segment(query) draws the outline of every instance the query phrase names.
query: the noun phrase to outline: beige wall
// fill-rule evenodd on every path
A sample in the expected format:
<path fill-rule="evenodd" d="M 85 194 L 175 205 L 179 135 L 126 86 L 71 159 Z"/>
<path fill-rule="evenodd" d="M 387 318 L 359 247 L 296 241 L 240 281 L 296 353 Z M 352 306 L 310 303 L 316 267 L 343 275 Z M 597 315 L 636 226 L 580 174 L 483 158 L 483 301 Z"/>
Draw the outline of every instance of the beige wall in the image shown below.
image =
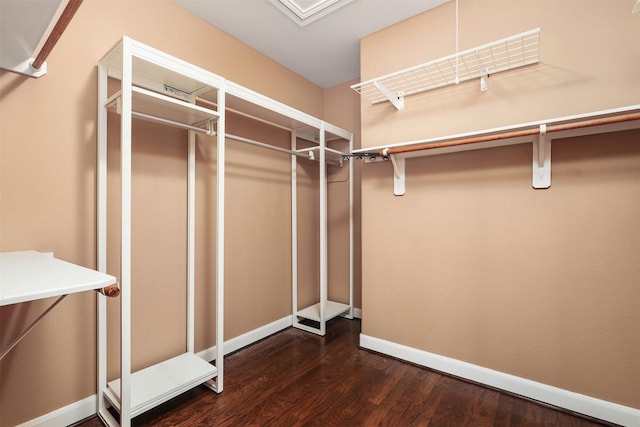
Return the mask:
<path fill-rule="evenodd" d="M 53 251 L 57 257 L 89 267 L 96 267 L 96 172 L 97 62 L 124 34 L 204 68 L 317 117 L 324 115 L 325 91 L 169 2 L 85 0 L 48 60 L 48 74 L 36 80 L 0 70 L 0 251 L 30 250 Z M 134 125 L 133 279 L 136 284 L 133 294 L 133 366 L 141 367 L 184 350 L 185 311 L 186 161 L 186 132 L 137 121 Z M 225 305 L 225 340 L 291 314 L 289 157 L 227 141 L 227 250 Z M 68 297 L 0 362 L 0 426 L 24 422 L 95 394 L 96 372 L 95 296 L 89 292 Z M 197 160 L 198 233 L 196 347 L 199 351 L 214 344 L 213 282 L 215 277 L 215 145 L 199 137 Z M 51 300 L 5 307 L 0 310 L 3 348 L 18 329 L 27 325 Z M 288 133 L 229 115 L 228 131 L 285 147 L 290 143 Z M 117 209 L 117 132 L 111 132 L 110 155 L 110 210 Z M 110 322 L 110 361 L 117 362 L 117 324 Z M 109 220 L 110 238 L 117 239 L 118 221 L 113 214 Z M 109 269 L 117 274 L 117 251 L 111 251 Z M 344 86 L 326 97 L 330 102 L 349 90 Z M 117 315 L 118 301 L 110 301 L 109 313 Z M 111 130 L 117 129 L 118 116 L 110 116 Z M 117 375 L 117 363 L 110 363 L 110 376 Z M 354 129 L 358 122 L 339 123 Z"/>
<path fill-rule="evenodd" d="M 640 296 L 640 134 L 638 130 L 553 141 L 552 186 L 547 190 L 531 189 L 531 144 L 527 144 L 406 160 L 406 196 L 393 197 L 393 170 L 389 162 L 364 165 L 362 183 L 363 334 L 369 335 L 620 404 L 640 409 L 640 312 L 636 309 Z M 406 109 L 398 112 L 391 106 L 362 103 L 362 146 L 373 146 L 489 128 L 640 103 L 640 63 L 637 41 L 640 37 L 640 19 L 631 13 L 632 1 L 571 2 L 567 1 L 460 1 L 460 50 L 541 26 L 541 63 L 526 69 L 490 76 L 488 92 L 480 93 L 477 81 L 406 98 Z M 363 39 L 361 63 L 363 80 L 455 52 L 455 6 L 452 2 Z"/>

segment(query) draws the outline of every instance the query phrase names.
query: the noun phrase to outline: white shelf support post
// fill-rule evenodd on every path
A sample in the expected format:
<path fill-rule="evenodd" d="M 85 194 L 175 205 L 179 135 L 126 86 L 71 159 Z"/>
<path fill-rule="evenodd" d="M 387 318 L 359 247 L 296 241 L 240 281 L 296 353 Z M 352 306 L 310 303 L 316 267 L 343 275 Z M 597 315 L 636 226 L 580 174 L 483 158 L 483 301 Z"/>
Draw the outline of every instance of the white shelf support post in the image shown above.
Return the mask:
<path fill-rule="evenodd" d="M 122 44 L 122 78 L 121 83 L 122 97 L 121 134 L 121 234 L 121 288 L 120 303 L 121 313 L 120 338 L 121 342 L 120 411 L 120 426 L 125 427 L 131 426 L 131 308 L 131 241 L 132 201 L 131 193 L 132 175 L 132 140 L 131 136 L 132 128 L 132 98 L 133 68 L 131 39 L 124 38 Z"/>
<path fill-rule="evenodd" d="M 292 317 L 294 326 L 298 324 L 298 319 L 297 315 L 298 311 L 298 305 L 297 300 L 298 296 L 297 292 L 298 286 L 298 246 L 297 235 L 298 231 L 297 200 L 297 157 L 292 154 L 291 159 L 291 240 L 292 294 Z M 297 148 L 297 134 L 295 130 L 291 132 L 291 148 L 292 152 L 295 152 Z"/>
<path fill-rule="evenodd" d="M 397 110 L 404 110 L 404 93 L 400 92 L 394 93 L 390 90 L 382 83 L 378 81 L 374 81 L 373 83 L 376 88 L 394 105 Z"/>
<path fill-rule="evenodd" d="M 355 162 L 352 157 L 349 161 L 349 210 L 349 296 L 349 301 L 350 309 L 348 319 L 354 319 L 354 283 L 355 279 L 354 275 L 355 267 L 355 247 L 354 243 L 355 239 L 355 225 L 354 221 L 355 205 Z M 352 153 L 354 148 L 354 137 L 351 133 L 349 140 L 349 153 Z"/>
<path fill-rule="evenodd" d="M 320 199 L 319 222 L 320 257 L 319 261 L 320 265 L 320 335 L 324 336 L 326 332 L 326 325 L 327 315 L 326 308 L 328 297 L 328 246 L 327 231 L 328 227 L 327 216 L 327 177 L 326 154 L 326 140 L 325 123 L 322 121 L 319 131 L 319 144 L 320 150 L 319 154 L 320 182 L 319 195 Z"/>
<path fill-rule="evenodd" d="M 547 134 L 545 124 L 540 124 L 540 133 L 536 138 L 533 143 L 532 181 L 533 188 L 544 189 L 551 187 L 551 142 Z"/>
<path fill-rule="evenodd" d="M 97 158 L 97 267 L 100 272 L 107 273 L 107 112 L 105 106 L 107 98 L 107 67 L 99 63 L 98 72 L 98 135 Z M 106 425 L 116 425 L 115 419 L 108 414 L 108 407 L 102 391 L 107 388 L 107 302 L 105 296 L 97 292 L 97 329 L 98 333 L 97 342 L 97 412 Z"/>
<path fill-rule="evenodd" d="M 405 158 L 403 157 L 396 158 L 395 154 L 387 155 L 387 149 L 383 149 L 383 155 L 389 157 L 393 166 L 394 172 L 394 195 L 401 196 L 405 194 Z"/>
<path fill-rule="evenodd" d="M 216 361 L 217 375 L 215 379 L 215 392 L 219 393 L 223 392 L 224 338 L 224 294 L 225 272 L 225 189 L 226 172 L 225 169 L 226 162 L 225 157 L 226 153 L 225 138 L 226 131 L 225 120 L 218 120 L 217 149 L 217 176 L 216 229 L 216 319 Z M 223 82 L 218 89 L 217 100 L 219 112 L 224 112 L 226 107 L 226 83 Z"/>
<path fill-rule="evenodd" d="M 196 134 L 192 131 L 188 131 L 187 189 L 187 341 L 186 343 L 187 351 L 193 353 L 195 350 L 195 267 L 195 183 L 195 169 L 196 165 L 195 160 Z"/>

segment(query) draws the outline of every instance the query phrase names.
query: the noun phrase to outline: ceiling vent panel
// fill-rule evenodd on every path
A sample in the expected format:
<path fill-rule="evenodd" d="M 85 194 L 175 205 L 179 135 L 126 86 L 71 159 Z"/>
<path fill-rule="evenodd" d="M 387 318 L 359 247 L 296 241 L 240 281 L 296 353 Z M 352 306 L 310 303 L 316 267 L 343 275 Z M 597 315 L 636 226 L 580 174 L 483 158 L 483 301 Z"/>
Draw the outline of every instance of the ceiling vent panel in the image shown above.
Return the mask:
<path fill-rule="evenodd" d="M 276 7 L 299 26 L 303 27 L 354 1 L 352 0 L 268 0 Z"/>

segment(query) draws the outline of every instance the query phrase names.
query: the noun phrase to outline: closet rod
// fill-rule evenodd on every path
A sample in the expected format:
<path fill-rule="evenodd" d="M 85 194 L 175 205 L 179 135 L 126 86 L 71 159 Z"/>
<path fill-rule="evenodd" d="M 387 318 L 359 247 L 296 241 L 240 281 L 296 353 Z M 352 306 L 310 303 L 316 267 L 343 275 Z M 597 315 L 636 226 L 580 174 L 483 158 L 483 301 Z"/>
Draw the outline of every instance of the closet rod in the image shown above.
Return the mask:
<path fill-rule="evenodd" d="M 213 131 L 211 130 L 183 123 L 143 113 L 134 111 L 132 111 L 132 116 L 145 120 L 159 123 L 169 125 L 180 128 L 197 132 L 204 133 L 209 135 L 213 135 Z"/>
<path fill-rule="evenodd" d="M 268 144 L 253 140 L 238 136 L 227 133 L 226 132 L 225 137 L 230 139 L 264 148 L 276 151 L 309 159 L 309 154 L 300 153 L 292 150 L 285 149 Z"/>
<path fill-rule="evenodd" d="M 292 131 L 292 129 L 283 125 L 267 120 L 245 112 L 228 107 L 226 107 L 226 111 L 248 118 L 252 119 L 265 124 L 273 126 L 286 131 Z M 200 97 L 196 97 L 196 101 L 211 105 L 217 108 L 217 104 L 216 103 Z"/>
<path fill-rule="evenodd" d="M 540 130 L 539 126 L 533 128 L 495 134 L 485 135 L 455 140 L 432 143 L 414 146 L 390 148 L 381 150 L 376 154 L 383 156 L 419 151 L 437 148 L 448 147 L 513 138 L 539 134 Z M 546 126 L 546 132 L 549 133 L 577 129 L 587 127 L 612 124 L 635 120 L 640 120 L 640 112 L 638 112 L 606 117 Z M 366 156 L 373 153 L 361 153 Z"/>
<path fill-rule="evenodd" d="M 31 65 L 32 68 L 39 70 L 42 66 L 51 52 L 81 4 L 83 0 L 69 0 L 69 1 L 56 23 L 52 31 L 47 38 L 42 48 Z"/>

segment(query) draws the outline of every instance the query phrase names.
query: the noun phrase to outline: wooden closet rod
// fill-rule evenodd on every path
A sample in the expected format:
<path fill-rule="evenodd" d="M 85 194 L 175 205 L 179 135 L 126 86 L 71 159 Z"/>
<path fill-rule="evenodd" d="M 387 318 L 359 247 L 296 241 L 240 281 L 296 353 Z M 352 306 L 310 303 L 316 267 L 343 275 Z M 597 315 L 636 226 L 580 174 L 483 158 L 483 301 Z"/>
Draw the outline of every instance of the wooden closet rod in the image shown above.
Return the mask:
<path fill-rule="evenodd" d="M 439 142 L 413 146 L 390 148 L 378 152 L 379 156 L 412 152 L 437 148 L 447 147 L 514 138 L 535 135 L 540 133 L 540 127 L 533 128 L 495 134 L 472 137 L 455 140 Z M 592 119 L 547 126 L 546 131 L 548 133 L 570 130 L 587 127 L 612 124 L 635 120 L 640 120 L 640 112 L 636 112 L 601 118 Z M 362 153 L 367 156 L 370 153 Z"/>
<path fill-rule="evenodd" d="M 83 1 L 84 0 L 69 0 L 53 29 L 47 38 L 42 48 L 31 65 L 34 69 L 39 70 L 42 66 L 58 41 Z"/>

